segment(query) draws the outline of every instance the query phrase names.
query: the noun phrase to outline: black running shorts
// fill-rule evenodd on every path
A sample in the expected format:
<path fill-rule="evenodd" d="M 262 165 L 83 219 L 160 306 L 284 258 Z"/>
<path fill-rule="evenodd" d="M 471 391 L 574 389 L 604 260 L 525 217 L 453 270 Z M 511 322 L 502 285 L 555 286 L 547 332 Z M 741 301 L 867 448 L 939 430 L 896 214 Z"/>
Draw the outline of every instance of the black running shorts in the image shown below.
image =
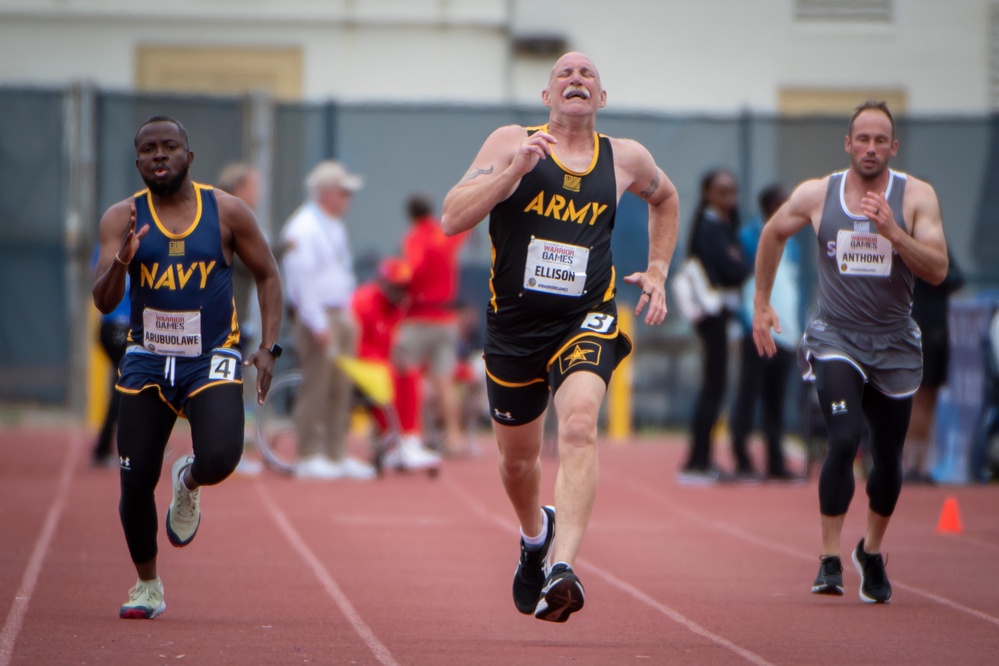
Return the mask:
<path fill-rule="evenodd" d="M 618 330 L 616 317 L 603 312 L 592 312 L 567 329 L 565 335 L 527 355 L 506 355 L 491 353 L 485 355 L 488 399 L 493 420 L 504 425 L 524 425 L 537 419 L 546 409 L 550 392 L 556 392 L 570 374 L 581 371 L 593 372 L 609 383 L 612 373 L 619 363 L 631 353 L 633 346 L 629 337 Z"/>

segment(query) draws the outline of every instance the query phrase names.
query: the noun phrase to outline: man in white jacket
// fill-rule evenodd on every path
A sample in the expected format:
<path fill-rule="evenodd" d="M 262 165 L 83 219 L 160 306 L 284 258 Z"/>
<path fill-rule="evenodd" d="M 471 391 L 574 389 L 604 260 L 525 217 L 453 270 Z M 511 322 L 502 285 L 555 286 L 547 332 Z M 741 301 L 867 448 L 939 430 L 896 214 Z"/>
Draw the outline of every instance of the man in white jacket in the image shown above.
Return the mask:
<path fill-rule="evenodd" d="M 352 318 L 350 303 L 356 284 L 346 226 L 342 220 L 350 205 L 353 193 L 362 187 L 363 179 L 335 161 L 323 161 L 315 167 L 306 178 L 308 199 L 289 219 L 282 234 L 283 248 L 282 267 L 287 287 L 287 299 L 294 309 L 293 330 L 303 378 L 295 409 L 299 459 L 296 474 L 301 478 L 335 479 L 340 478 L 370 479 L 376 475 L 373 467 L 347 455 L 346 436 L 349 425 L 352 388 L 351 380 L 332 362 L 339 355 L 355 355 L 356 327 Z"/>

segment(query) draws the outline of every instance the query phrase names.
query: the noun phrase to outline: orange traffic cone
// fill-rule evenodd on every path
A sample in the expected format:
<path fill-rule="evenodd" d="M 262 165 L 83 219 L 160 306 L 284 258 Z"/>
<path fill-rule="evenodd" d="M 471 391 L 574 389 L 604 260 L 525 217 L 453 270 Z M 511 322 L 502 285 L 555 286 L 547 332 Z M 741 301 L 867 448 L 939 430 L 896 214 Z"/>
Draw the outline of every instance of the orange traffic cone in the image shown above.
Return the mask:
<path fill-rule="evenodd" d="M 944 502 L 937 527 L 937 532 L 944 534 L 959 534 L 963 533 L 963 527 L 959 513 L 958 503 L 955 497 L 948 497 Z"/>

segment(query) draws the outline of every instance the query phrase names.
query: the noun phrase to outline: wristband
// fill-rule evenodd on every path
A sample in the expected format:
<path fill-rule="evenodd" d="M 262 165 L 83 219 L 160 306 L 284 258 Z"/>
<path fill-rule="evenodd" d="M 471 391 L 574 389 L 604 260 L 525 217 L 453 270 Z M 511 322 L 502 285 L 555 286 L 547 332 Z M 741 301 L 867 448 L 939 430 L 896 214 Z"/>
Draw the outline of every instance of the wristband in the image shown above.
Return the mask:
<path fill-rule="evenodd" d="M 116 253 L 115 257 L 114 257 L 117 262 L 126 267 L 129 265 L 129 262 L 125 262 L 125 261 L 121 259 L 118 253 Z"/>

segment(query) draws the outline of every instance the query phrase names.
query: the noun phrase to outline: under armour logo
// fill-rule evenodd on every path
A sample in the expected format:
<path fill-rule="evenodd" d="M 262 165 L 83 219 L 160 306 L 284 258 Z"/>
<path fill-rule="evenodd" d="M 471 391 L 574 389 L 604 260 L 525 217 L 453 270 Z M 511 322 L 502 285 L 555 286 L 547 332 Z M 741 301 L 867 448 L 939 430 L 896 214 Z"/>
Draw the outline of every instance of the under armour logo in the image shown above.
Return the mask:
<path fill-rule="evenodd" d="M 130 457 L 120 456 L 119 460 L 121 469 L 127 470 L 131 470 L 130 463 Z"/>
<path fill-rule="evenodd" d="M 831 403 L 831 414 L 834 415 L 848 412 L 845 399 L 840 401 Z"/>
<path fill-rule="evenodd" d="M 501 412 L 496 408 L 494 408 L 494 418 L 501 420 L 512 421 L 514 418 L 511 412 Z"/>

